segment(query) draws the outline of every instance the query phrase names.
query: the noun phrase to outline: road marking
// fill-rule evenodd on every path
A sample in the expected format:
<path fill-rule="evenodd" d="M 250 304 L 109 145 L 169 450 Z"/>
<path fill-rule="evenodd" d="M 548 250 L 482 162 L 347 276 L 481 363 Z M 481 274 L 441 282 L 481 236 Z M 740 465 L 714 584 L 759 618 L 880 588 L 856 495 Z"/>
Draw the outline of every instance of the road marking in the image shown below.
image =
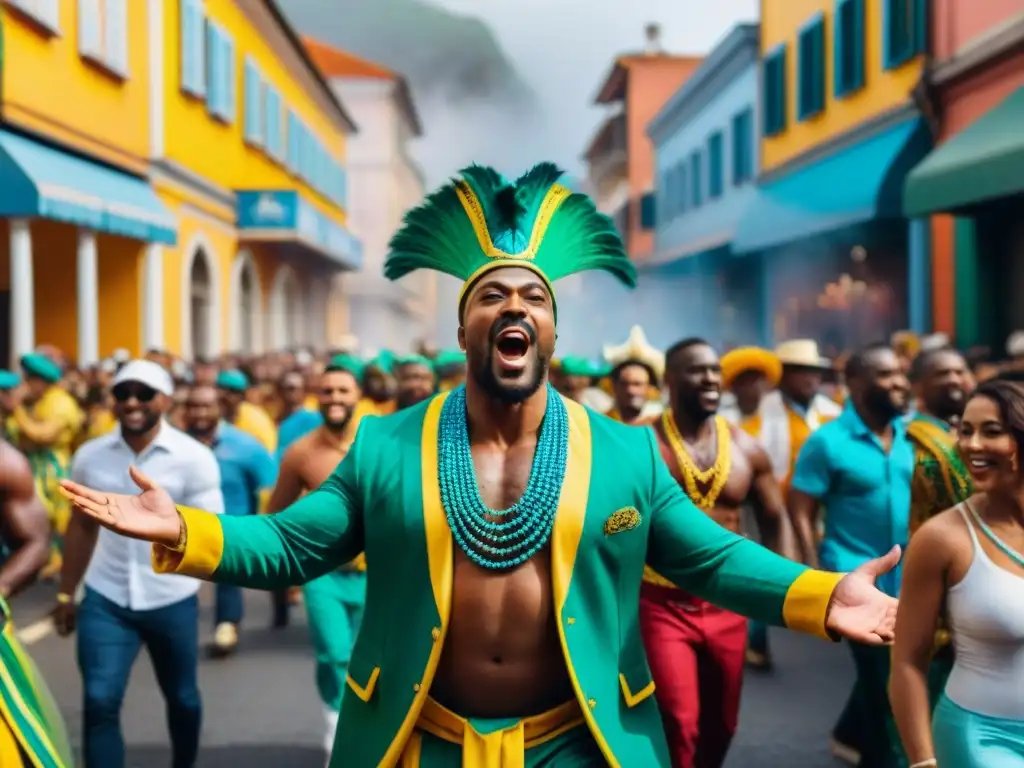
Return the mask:
<path fill-rule="evenodd" d="M 16 635 L 19 641 L 24 645 L 31 645 L 38 642 L 51 634 L 54 630 L 53 620 L 49 617 L 37 621 L 17 631 Z"/>

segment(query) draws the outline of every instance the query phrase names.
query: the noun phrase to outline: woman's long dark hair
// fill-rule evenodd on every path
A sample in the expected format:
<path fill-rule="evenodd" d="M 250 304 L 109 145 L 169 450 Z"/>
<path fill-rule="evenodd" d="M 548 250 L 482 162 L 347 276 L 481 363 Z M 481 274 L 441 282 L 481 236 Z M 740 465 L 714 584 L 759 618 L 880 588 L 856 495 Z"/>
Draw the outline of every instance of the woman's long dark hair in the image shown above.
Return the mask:
<path fill-rule="evenodd" d="M 1020 449 L 1024 449 L 1024 384 L 1001 378 L 996 378 L 980 384 L 971 395 L 969 399 L 984 397 L 995 403 L 1000 413 L 1000 417 L 1003 423 L 1013 436 Z"/>

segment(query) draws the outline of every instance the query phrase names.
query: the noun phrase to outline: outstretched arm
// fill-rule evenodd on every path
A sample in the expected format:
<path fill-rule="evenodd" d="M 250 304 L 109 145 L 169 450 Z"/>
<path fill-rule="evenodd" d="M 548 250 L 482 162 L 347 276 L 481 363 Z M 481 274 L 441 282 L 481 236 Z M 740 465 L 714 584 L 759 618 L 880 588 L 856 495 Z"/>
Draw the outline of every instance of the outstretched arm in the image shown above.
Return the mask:
<path fill-rule="evenodd" d="M 748 617 L 825 638 L 834 638 L 834 632 L 861 642 L 878 644 L 891 641 L 897 603 L 873 587 L 874 578 L 895 566 L 899 557 L 899 548 L 848 575 L 813 570 L 779 556 L 753 542 L 724 529 L 699 510 L 681 490 L 659 458 L 652 433 L 650 437 L 653 468 L 650 535 L 647 559 L 652 568 L 681 588 L 722 607 Z"/>
<path fill-rule="evenodd" d="M 213 514 L 189 507 L 177 507 L 169 495 L 133 467 L 130 473 L 143 492 L 136 496 L 103 493 L 66 479 L 60 485 L 79 513 L 118 533 L 153 543 L 153 566 L 157 572 L 187 575 L 212 581 L 269 590 L 307 582 L 353 558 L 363 549 L 364 469 L 358 441 L 324 485 L 277 515 L 239 517 Z"/>
<path fill-rule="evenodd" d="M 358 452 L 354 448 L 322 486 L 277 514 L 258 516 L 217 516 L 190 508 L 179 507 L 186 538 L 182 552 L 159 545 L 154 546 L 153 561 L 156 572 L 177 573 L 251 588 L 272 590 L 306 583 L 355 557 L 363 549 L 362 507 L 357 483 Z"/>

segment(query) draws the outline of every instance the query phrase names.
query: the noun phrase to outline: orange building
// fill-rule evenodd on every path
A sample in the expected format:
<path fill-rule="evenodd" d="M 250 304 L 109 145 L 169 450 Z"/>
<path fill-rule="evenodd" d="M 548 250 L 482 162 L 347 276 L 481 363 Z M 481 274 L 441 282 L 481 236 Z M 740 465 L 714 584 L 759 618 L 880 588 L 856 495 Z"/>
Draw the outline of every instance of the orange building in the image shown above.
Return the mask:
<path fill-rule="evenodd" d="M 599 127 L 583 155 L 587 165 L 587 189 L 601 210 L 615 219 L 626 242 L 629 254 L 635 260 L 643 260 L 652 253 L 654 245 L 654 198 L 655 174 L 653 145 L 646 132 L 648 125 L 668 100 L 692 74 L 702 61 L 702 57 L 669 55 L 660 48 L 658 26 L 652 25 L 647 28 L 647 51 L 618 56 L 595 97 L 595 104 L 610 107 L 609 114 Z"/>
<path fill-rule="evenodd" d="M 987 0 L 983 3 L 966 0 L 935 0 L 931 5 L 930 35 L 932 63 L 929 75 L 931 111 L 936 121 L 938 147 L 910 173 L 903 192 L 907 216 L 931 216 L 932 313 L 935 330 L 950 334 L 962 348 L 980 344 L 991 345 L 998 356 L 1007 333 L 1024 327 L 1024 308 L 1017 299 L 1024 288 L 1024 95 L 1024 8 L 1019 0 Z"/>

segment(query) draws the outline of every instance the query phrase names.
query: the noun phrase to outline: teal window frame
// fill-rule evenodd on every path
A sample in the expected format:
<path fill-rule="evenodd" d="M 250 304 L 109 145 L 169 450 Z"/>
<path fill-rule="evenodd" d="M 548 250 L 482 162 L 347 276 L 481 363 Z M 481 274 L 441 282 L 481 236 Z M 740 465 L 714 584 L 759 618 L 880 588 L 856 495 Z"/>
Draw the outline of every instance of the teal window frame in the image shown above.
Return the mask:
<path fill-rule="evenodd" d="M 641 197 L 640 206 L 640 219 L 641 229 L 646 230 L 650 230 L 655 229 L 657 222 L 656 210 L 657 206 L 656 200 L 656 196 L 654 192 L 647 192 Z"/>
<path fill-rule="evenodd" d="M 733 186 L 739 186 L 753 179 L 754 175 L 754 117 L 752 108 L 748 107 L 733 115 L 731 122 L 732 154 L 732 180 Z"/>
<path fill-rule="evenodd" d="M 724 132 L 720 130 L 713 133 L 708 139 L 708 200 L 714 200 L 720 198 L 724 193 L 724 169 Z"/>
<path fill-rule="evenodd" d="M 826 32 L 824 14 L 819 12 L 809 19 L 799 30 L 797 41 L 797 120 L 804 121 L 810 119 L 822 113 L 825 109 L 826 97 L 825 36 Z"/>
<path fill-rule="evenodd" d="M 834 95 L 839 99 L 861 90 L 865 83 L 865 0 L 836 0 L 834 11 L 833 53 L 834 57 Z"/>
<path fill-rule="evenodd" d="M 659 207 L 662 213 L 662 221 L 670 220 L 674 213 L 673 201 L 672 196 L 674 191 L 673 186 L 673 180 L 674 170 L 670 168 L 662 171 L 659 175 Z"/>
<path fill-rule="evenodd" d="M 928 0 L 881 0 L 882 4 L 883 66 L 885 70 L 891 70 L 903 65 L 917 56 L 926 52 L 928 41 Z M 894 18 L 906 21 L 904 39 L 899 41 L 895 40 Z"/>
<path fill-rule="evenodd" d="M 762 132 L 765 137 L 772 137 L 784 133 L 787 128 L 787 90 L 786 65 L 787 51 L 786 44 L 782 43 L 764 56 L 762 63 L 762 103 L 764 108 Z"/>
<path fill-rule="evenodd" d="M 703 164 L 702 153 L 698 150 L 691 153 L 689 160 L 689 170 L 691 193 L 691 204 L 694 209 L 698 208 L 704 203 Z"/>
<path fill-rule="evenodd" d="M 687 185 L 688 173 L 688 169 L 687 160 L 679 160 L 675 166 L 676 208 L 677 215 L 683 215 L 689 208 L 689 201 L 690 191 Z"/>

